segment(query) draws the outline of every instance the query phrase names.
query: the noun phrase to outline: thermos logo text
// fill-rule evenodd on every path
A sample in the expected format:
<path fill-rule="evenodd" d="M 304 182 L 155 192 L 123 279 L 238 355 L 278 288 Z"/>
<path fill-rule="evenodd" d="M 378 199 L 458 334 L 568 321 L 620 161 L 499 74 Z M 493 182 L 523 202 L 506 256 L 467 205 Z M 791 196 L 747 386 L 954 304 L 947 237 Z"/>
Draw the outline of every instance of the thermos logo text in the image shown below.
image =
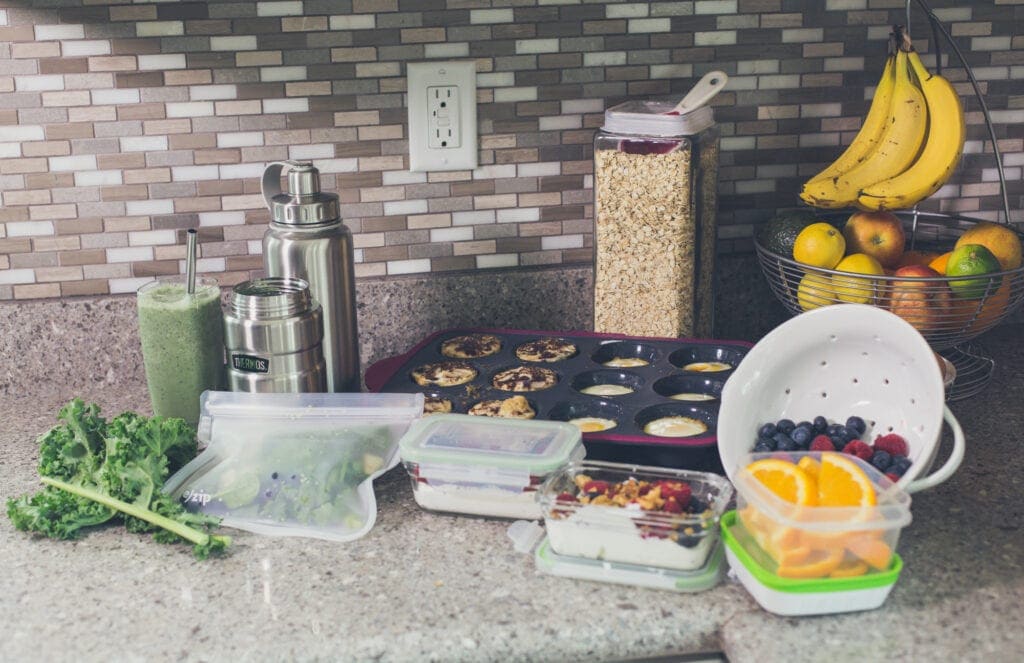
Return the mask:
<path fill-rule="evenodd" d="M 236 354 L 232 356 L 232 365 L 234 369 L 241 371 L 255 373 L 269 373 L 269 361 L 263 358 L 240 354 Z"/>

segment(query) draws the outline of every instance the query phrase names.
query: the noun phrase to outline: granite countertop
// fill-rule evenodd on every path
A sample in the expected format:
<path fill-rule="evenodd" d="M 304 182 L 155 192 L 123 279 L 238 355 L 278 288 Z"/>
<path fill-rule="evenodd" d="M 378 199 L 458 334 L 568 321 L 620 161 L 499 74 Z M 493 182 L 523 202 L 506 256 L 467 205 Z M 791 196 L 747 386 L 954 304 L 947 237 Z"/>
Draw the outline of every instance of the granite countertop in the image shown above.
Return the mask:
<path fill-rule="evenodd" d="M 539 574 L 529 556 L 515 553 L 504 533 L 508 522 L 426 513 L 415 504 L 405 472 L 399 467 L 377 480 L 378 521 L 366 538 L 346 544 L 300 539 L 276 539 L 235 532 L 232 553 L 221 559 L 196 562 L 186 546 L 165 546 L 117 527 L 100 529 L 75 542 L 36 539 L 16 530 L 0 516 L 0 564 L 5 582 L 0 597 L 0 657 L 9 660 L 291 659 L 495 661 L 503 660 L 616 660 L 673 653 L 723 651 L 730 661 L 803 660 L 1011 660 L 1024 650 L 1024 528 L 1024 455 L 1021 450 L 1024 354 L 1019 342 L 1024 326 L 1009 324 L 990 333 L 985 344 L 998 361 L 994 381 L 981 396 L 951 406 L 966 431 L 968 450 L 961 470 L 945 484 L 914 496 L 912 525 L 904 531 L 898 548 L 905 561 L 904 573 L 883 608 L 868 613 L 795 619 L 776 617 L 761 610 L 739 585 L 730 580 L 707 592 L 689 595 L 569 580 Z M 77 394 L 99 403 L 108 416 L 127 408 L 148 412 L 148 399 L 138 370 L 115 375 L 109 372 L 92 379 L 13 377 L 0 392 L 0 500 L 37 489 L 35 438 L 52 425 L 60 405 Z M 946 439 L 939 459 L 949 452 Z"/>

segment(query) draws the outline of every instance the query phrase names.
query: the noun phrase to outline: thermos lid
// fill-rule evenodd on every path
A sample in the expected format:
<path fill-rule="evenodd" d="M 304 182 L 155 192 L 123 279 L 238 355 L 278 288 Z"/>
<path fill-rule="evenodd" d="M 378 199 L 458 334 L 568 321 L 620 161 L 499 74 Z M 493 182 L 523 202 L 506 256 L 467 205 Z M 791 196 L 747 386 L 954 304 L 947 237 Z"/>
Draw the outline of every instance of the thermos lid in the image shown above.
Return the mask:
<path fill-rule="evenodd" d="M 293 225 L 309 225 L 329 223 L 339 219 L 339 200 L 337 194 L 320 192 L 319 172 L 311 162 L 284 161 L 270 163 L 264 171 L 261 186 L 262 194 L 270 211 L 272 222 Z M 288 191 L 282 191 L 280 185 L 281 174 L 287 167 Z"/>

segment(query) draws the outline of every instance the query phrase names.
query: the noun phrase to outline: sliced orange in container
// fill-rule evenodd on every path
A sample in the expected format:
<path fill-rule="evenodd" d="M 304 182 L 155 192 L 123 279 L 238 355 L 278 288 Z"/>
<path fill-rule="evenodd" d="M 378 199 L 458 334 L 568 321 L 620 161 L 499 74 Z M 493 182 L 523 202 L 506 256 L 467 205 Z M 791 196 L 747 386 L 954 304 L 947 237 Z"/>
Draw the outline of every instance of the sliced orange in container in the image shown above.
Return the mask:
<path fill-rule="evenodd" d="M 800 505 L 812 506 L 817 503 L 817 489 L 816 482 L 803 470 L 791 462 L 785 460 L 773 458 L 765 458 L 749 464 L 746 469 L 756 479 L 777 496 L 788 502 Z"/>
<path fill-rule="evenodd" d="M 885 542 L 873 536 L 862 536 L 854 538 L 847 542 L 847 550 L 876 570 L 883 571 L 889 568 L 893 552 Z"/>
<path fill-rule="evenodd" d="M 808 558 L 797 564 L 780 565 L 776 571 L 776 575 L 787 578 L 819 578 L 828 576 L 839 567 L 844 558 L 844 551 L 839 549 L 831 550 L 814 550 Z"/>
<path fill-rule="evenodd" d="M 868 565 L 859 559 L 850 560 L 846 559 L 835 569 L 829 573 L 829 577 L 836 578 L 853 577 L 863 575 L 868 572 Z"/>
<path fill-rule="evenodd" d="M 817 484 L 817 505 L 827 507 L 876 506 L 876 492 L 870 477 L 851 458 L 839 453 L 824 453 L 821 457 L 821 466 Z"/>
<path fill-rule="evenodd" d="M 805 472 L 810 477 L 817 482 L 820 471 L 820 464 L 813 456 L 804 456 L 796 465 Z"/>

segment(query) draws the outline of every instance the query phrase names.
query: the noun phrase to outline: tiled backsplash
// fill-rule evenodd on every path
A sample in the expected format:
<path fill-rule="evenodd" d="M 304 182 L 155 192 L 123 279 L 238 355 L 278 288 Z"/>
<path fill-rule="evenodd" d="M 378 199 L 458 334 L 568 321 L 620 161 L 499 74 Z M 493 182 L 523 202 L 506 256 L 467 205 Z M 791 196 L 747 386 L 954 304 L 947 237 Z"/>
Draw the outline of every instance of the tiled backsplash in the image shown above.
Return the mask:
<path fill-rule="evenodd" d="M 881 70 L 890 23 L 904 22 L 904 0 L 706 0 L 636 3 L 555 0 L 296 0 L 253 2 L 0 1 L 0 300 L 127 292 L 154 275 L 180 272 L 185 228 L 200 227 L 202 272 L 215 272 L 225 286 L 248 278 L 261 267 L 260 240 L 269 219 L 259 194 L 259 176 L 268 160 L 311 159 L 322 171 L 324 188 L 341 193 L 343 215 L 355 234 L 359 277 L 591 261 L 591 143 L 605 107 L 630 97 L 679 96 L 704 72 L 721 67 L 732 79 L 715 103 L 722 139 L 720 183 L 720 249 L 749 250 L 751 227 L 778 208 L 794 205 L 801 181 L 834 156 L 858 127 L 868 94 Z M 1024 191 L 1024 38 L 1014 28 L 1024 23 L 1024 0 L 932 1 L 976 69 L 999 132 L 1017 221 Z M 480 167 L 473 172 L 408 172 L 404 64 L 427 59 L 475 59 L 477 67 Z M 969 101 L 969 144 L 960 172 L 927 206 L 992 218 L 1000 203 L 994 165 L 976 101 Z M 915 10 L 913 25 L 921 50 L 932 51 L 923 15 Z M 965 96 L 970 92 L 962 69 L 946 70 Z"/>

